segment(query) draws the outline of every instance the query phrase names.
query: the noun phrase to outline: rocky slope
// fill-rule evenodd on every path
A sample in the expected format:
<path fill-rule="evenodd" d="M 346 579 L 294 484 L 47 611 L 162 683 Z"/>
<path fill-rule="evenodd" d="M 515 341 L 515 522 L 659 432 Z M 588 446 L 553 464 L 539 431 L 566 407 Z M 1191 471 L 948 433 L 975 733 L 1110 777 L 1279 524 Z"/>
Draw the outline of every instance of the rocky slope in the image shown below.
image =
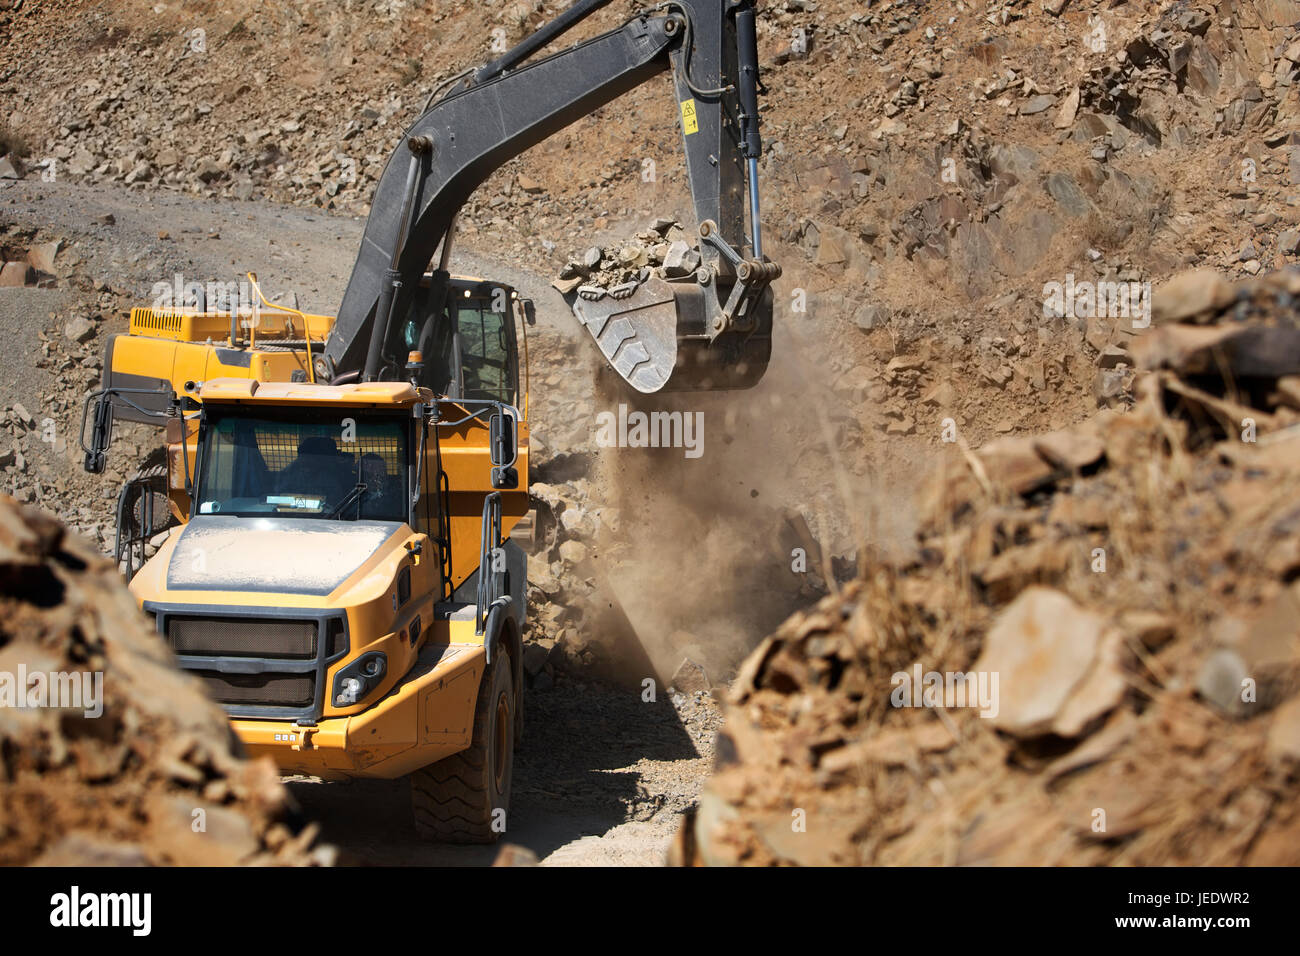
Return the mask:
<path fill-rule="evenodd" d="M 1233 286 L 1212 272 L 1182 275 L 1156 294 L 1156 329 L 1139 339 L 1138 406 L 1125 415 L 1106 411 L 1070 429 L 995 442 L 972 454 L 953 450 L 946 475 L 928 493 L 926 519 L 910 561 L 873 563 L 863 578 L 788 621 L 746 661 L 730 693 L 716 771 L 678 847 L 678 860 L 714 864 L 1300 864 L 1300 633 L 1300 550 L 1295 532 L 1300 513 L 1300 269 Z"/>
<path fill-rule="evenodd" d="M 1086 413 L 1095 351 L 1108 335 L 1085 325 L 1046 336 L 1036 319 L 1043 284 L 1063 277 L 1162 280 L 1180 268 L 1205 264 L 1244 272 L 1295 261 L 1298 188 L 1297 2 L 1289 0 L 1210 4 L 1129 2 L 860 3 L 793 0 L 763 4 L 759 41 L 766 85 L 764 195 L 773 256 L 786 266 L 783 319 L 809 328 L 810 351 L 829 360 L 835 396 L 847 401 L 869 390 L 880 411 L 868 426 L 931 440 L 932 416 L 915 408 L 925 395 L 980 438 Z M 494 41 L 514 42 L 565 6 L 555 2 L 474 4 L 402 2 L 204 4 L 56 2 L 14 5 L 0 16 L 10 36 L 0 66 L 8 129 L 28 144 L 27 174 L 119 182 L 126 186 L 314 204 L 361 213 L 402 127 L 441 82 L 491 55 Z M 491 177 L 465 210 L 466 231 L 541 272 L 552 272 L 604 233 L 639 228 L 654 214 L 684 215 L 687 195 L 672 104 L 661 81 L 647 85 L 538 146 Z M 923 344 L 931 349 L 913 381 L 890 381 L 874 365 Z M 576 38 L 616 24 L 638 5 L 617 2 L 577 30 Z M 811 295 L 795 309 L 796 288 Z"/>

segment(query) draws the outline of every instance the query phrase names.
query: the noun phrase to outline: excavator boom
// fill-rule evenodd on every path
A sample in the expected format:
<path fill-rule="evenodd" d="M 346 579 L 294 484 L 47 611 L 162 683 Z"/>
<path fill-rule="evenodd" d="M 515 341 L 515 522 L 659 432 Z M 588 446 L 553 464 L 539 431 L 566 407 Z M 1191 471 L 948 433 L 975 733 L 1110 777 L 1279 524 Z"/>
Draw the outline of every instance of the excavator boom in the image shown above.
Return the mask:
<path fill-rule="evenodd" d="M 753 0 L 672 0 L 633 17 L 622 26 L 543 59 L 520 62 L 609 0 L 583 0 L 434 103 L 409 129 L 379 179 L 358 256 L 331 334 L 317 362 L 318 381 L 402 378 L 402 327 L 409 321 L 436 321 L 445 304 L 447 273 L 437 268 L 426 291 L 420 281 L 441 244 L 444 264 L 456 215 L 477 186 L 508 160 L 662 72 L 672 71 L 699 234 L 700 268 L 676 280 L 652 277 L 620 296 L 569 297 L 570 304 L 612 366 L 640 392 L 750 387 L 761 377 L 770 355 L 772 315 L 770 283 L 781 271 L 761 255 L 756 174 L 759 151 L 757 104 L 758 83 Z M 746 207 L 750 208 L 750 236 L 744 232 Z"/>

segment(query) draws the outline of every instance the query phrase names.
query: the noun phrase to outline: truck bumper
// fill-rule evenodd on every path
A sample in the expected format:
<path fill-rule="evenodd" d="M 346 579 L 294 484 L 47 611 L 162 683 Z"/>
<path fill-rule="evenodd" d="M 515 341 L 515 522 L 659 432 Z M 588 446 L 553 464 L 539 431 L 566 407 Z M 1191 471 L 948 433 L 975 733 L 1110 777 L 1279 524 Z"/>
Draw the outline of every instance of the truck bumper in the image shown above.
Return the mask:
<path fill-rule="evenodd" d="M 407 677 L 374 705 L 356 715 L 323 719 L 314 727 L 302 727 L 290 721 L 232 718 L 231 724 L 251 757 L 270 756 L 282 771 L 333 779 L 366 777 L 397 778 L 468 748 L 472 740 L 475 706 L 486 659 L 483 645 L 435 644 L 425 647 Z"/>

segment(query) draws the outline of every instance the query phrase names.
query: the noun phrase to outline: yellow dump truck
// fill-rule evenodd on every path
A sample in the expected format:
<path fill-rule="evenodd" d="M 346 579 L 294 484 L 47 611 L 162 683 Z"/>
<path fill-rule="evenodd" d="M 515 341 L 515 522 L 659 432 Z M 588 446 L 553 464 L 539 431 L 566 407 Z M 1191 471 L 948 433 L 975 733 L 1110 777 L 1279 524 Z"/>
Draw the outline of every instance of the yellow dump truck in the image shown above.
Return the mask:
<path fill-rule="evenodd" d="M 493 490 L 493 468 L 527 469 L 526 435 L 517 461 L 506 425 L 497 466 L 489 457 L 489 423 L 476 413 L 498 407 L 486 402 L 444 400 L 407 383 L 360 383 L 336 386 L 216 378 L 201 385 L 192 492 L 193 514 L 131 581 L 131 589 L 187 669 L 203 679 L 211 696 L 237 714 L 233 725 L 252 755 L 271 754 L 283 769 L 319 777 L 412 775 L 417 824 L 432 837 L 488 836 L 508 805 L 510 758 L 519 715 L 524 560 L 504 537 L 529 507 L 525 490 Z M 484 503 L 479 515 L 450 503 L 451 490 Z"/>
<path fill-rule="evenodd" d="M 509 286 L 456 276 L 443 321 L 446 341 L 430 341 L 438 369 L 425 370 L 422 352 L 409 355 L 411 377 L 442 381 L 439 393 L 409 382 L 308 383 L 310 342 L 288 337 L 328 333 L 330 318 L 268 310 L 254 315 L 135 309 L 130 329 L 107 344 L 107 387 L 98 395 L 86 464 L 99 471 L 114 417 L 165 425 L 169 469 L 128 483 L 118 515 L 131 589 L 179 660 L 231 714 L 234 728 L 252 754 L 269 754 L 283 770 L 328 778 L 410 776 L 415 824 L 423 835 L 446 841 L 492 841 L 506 826 L 513 744 L 522 724 L 521 636 L 524 626 L 526 558 L 508 535 L 527 512 L 528 436 L 518 343 L 529 310 Z M 135 550 L 157 525 L 143 514 L 164 504 L 180 525 L 137 571 Z M 217 327 L 228 333 L 220 347 L 211 343 Z"/>

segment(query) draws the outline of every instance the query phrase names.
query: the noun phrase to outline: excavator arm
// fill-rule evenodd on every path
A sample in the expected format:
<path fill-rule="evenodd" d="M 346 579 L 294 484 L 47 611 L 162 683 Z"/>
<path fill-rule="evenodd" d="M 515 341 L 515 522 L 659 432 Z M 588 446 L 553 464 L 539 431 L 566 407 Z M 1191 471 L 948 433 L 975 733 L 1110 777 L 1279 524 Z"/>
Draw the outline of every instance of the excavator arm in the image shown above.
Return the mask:
<path fill-rule="evenodd" d="M 446 303 L 447 261 L 456 215 L 476 188 L 508 160 L 655 76 L 672 71 L 699 234 L 700 268 L 675 280 L 651 276 L 620 298 L 600 294 L 594 299 L 570 295 L 567 299 L 612 366 L 640 392 L 750 387 L 766 369 L 771 347 L 772 295 L 769 284 L 781 271 L 762 256 L 756 172 L 761 149 L 757 111 L 758 83 L 754 0 L 672 0 L 636 15 L 620 27 L 537 61 L 522 61 L 610 0 L 583 0 L 437 100 L 408 130 L 378 181 L 361 246 L 336 321 L 317 364 L 317 380 L 338 382 L 403 377 L 402 328 L 410 318 L 437 322 Z M 423 290 L 420 281 L 441 246 L 440 264 Z M 747 206 L 751 233 L 744 232 Z"/>

